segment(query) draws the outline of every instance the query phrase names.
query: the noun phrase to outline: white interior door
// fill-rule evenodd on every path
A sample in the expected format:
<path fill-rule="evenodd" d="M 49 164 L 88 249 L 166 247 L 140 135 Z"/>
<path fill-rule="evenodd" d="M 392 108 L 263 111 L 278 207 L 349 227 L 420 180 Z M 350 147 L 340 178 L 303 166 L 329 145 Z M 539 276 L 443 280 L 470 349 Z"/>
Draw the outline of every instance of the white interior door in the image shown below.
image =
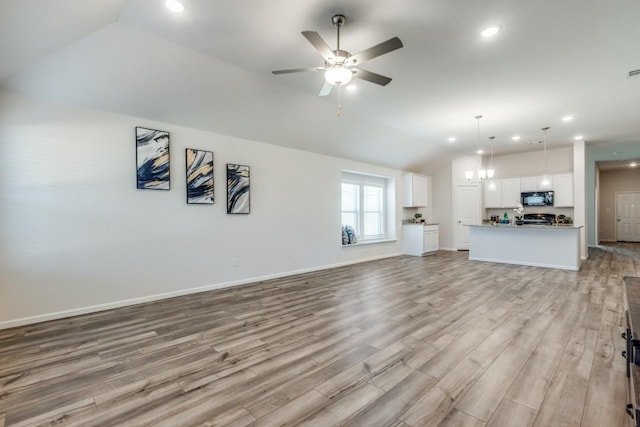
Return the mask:
<path fill-rule="evenodd" d="M 456 185 L 456 250 L 469 250 L 469 229 L 466 225 L 480 224 L 480 187 L 476 184 L 471 184 L 467 185 Z"/>
<path fill-rule="evenodd" d="M 617 235 L 616 240 L 621 241 L 640 242 L 640 192 L 629 192 L 627 193 L 616 193 L 616 200 L 617 228 Z"/>

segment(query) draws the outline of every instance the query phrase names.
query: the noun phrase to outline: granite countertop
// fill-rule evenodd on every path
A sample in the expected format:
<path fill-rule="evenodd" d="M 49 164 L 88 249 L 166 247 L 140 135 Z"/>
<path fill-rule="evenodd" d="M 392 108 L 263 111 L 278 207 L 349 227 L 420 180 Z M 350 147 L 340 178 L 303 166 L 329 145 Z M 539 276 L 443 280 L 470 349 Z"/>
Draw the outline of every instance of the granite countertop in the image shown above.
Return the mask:
<path fill-rule="evenodd" d="M 526 224 L 519 226 L 511 224 L 464 224 L 464 225 L 472 227 L 499 228 L 502 229 L 527 229 L 534 228 L 539 229 L 554 230 L 575 229 L 579 229 L 584 227 L 582 226 L 576 226 L 572 224 L 553 225 L 531 224 Z"/>

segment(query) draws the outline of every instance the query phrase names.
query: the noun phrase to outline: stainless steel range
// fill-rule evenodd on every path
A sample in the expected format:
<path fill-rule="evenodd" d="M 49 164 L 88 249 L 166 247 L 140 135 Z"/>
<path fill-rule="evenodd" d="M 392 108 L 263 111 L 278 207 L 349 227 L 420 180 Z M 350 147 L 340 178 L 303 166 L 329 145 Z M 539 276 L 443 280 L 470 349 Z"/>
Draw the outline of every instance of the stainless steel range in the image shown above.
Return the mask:
<path fill-rule="evenodd" d="M 552 225 L 556 222 L 556 214 L 534 213 L 524 214 L 524 223 L 527 224 Z"/>

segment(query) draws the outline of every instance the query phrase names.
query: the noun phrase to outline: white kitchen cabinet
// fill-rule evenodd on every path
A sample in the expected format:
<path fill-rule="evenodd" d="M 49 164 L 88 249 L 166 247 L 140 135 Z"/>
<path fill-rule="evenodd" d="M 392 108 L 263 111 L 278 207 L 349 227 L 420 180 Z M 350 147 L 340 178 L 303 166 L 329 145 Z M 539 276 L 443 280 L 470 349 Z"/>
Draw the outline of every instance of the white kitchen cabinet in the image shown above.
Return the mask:
<path fill-rule="evenodd" d="M 552 179 L 554 195 L 554 207 L 574 207 L 574 197 L 573 174 L 561 174 L 559 175 L 553 175 Z"/>
<path fill-rule="evenodd" d="M 543 179 L 543 176 L 533 176 L 531 177 L 524 177 L 520 178 L 521 182 L 521 192 L 532 192 L 544 190 L 541 188 L 541 183 Z M 550 189 L 545 189 L 546 191 Z"/>
<path fill-rule="evenodd" d="M 515 208 L 520 200 L 520 178 L 509 178 L 507 179 L 498 179 L 494 180 L 496 187 L 496 191 L 490 191 L 489 189 L 490 181 L 484 181 L 484 204 L 485 208 Z"/>
<path fill-rule="evenodd" d="M 429 177 L 415 174 L 405 174 L 403 177 L 404 194 L 403 203 L 403 207 L 424 207 L 428 206 L 428 189 Z"/>
<path fill-rule="evenodd" d="M 496 187 L 494 191 L 490 190 L 489 187 L 491 181 L 485 181 L 483 186 L 484 194 L 484 204 L 485 208 L 502 208 L 502 180 L 495 179 L 494 182 Z"/>
<path fill-rule="evenodd" d="M 500 207 L 507 208 L 516 208 L 521 199 L 521 178 L 509 178 L 507 179 L 502 179 L 501 186 L 501 192 L 502 206 Z"/>
<path fill-rule="evenodd" d="M 420 256 L 437 251 L 439 247 L 439 226 L 436 224 L 421 225 L 423 224 L 405 224 L 403 227 L 403 253 L 409 255 Z"/>
<path fill-rule="evenodd" d="M 549 180 L 549 186 L 543 187 L 542 182 L 545 176 L 539 175 L 541 176 L 525 177 L 521 177 L 521 192 L 553 191 L 553 177 L 550 175 L 548 176 Z"/>
<path fill-rule="evenodd" d="M 439 250 L 439 225 L 424 225 L 424 253 L 433 253 Z"/>

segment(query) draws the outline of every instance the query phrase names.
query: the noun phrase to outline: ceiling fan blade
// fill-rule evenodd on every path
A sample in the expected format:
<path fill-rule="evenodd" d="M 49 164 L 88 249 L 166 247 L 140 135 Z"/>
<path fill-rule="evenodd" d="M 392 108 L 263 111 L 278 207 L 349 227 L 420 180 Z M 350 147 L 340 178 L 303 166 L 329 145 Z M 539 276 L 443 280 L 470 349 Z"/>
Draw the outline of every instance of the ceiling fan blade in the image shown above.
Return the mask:
<path fill-rule="evenodd" d="M 325 60 L 330 61 L 334 56 L 333 52 L 326 43 L 317 32 L 313 31 L 303 31 L 302 34 L 320 53 Z"/>
<path fill-rule="evenodd" d="M 386 86 L 392 79 L 388 77 L 384 76 L 362 69 L 352 68 L 352 70 L 354 73 L 354 77 L 374 83 L 382 86 Z"/>
<path fill-rule="evenodd" d="M 325 81 L 325 82 L 318 95 L 319 96 L 325 96 L 329 95 L 333 87 L 333 85 Z"/>
<path fill-rule="evenodd" d="M 353 55 L 349 58 L 349 63 L 352 64 L 357 65 L 374 58 L 390 52 L 403 47 L 401 40 L 397 36 L 386 41 L 360 52 Z"/>
<path fill-rule="evenodd" d="M 274 74 L 278 74 L 295 73 L 299 72 L 316 71 L 325 71 L 324 67 L 313 67 L 309 68 L 299 68 L 291 69 L 277 70 L 271 72 Z"/>

